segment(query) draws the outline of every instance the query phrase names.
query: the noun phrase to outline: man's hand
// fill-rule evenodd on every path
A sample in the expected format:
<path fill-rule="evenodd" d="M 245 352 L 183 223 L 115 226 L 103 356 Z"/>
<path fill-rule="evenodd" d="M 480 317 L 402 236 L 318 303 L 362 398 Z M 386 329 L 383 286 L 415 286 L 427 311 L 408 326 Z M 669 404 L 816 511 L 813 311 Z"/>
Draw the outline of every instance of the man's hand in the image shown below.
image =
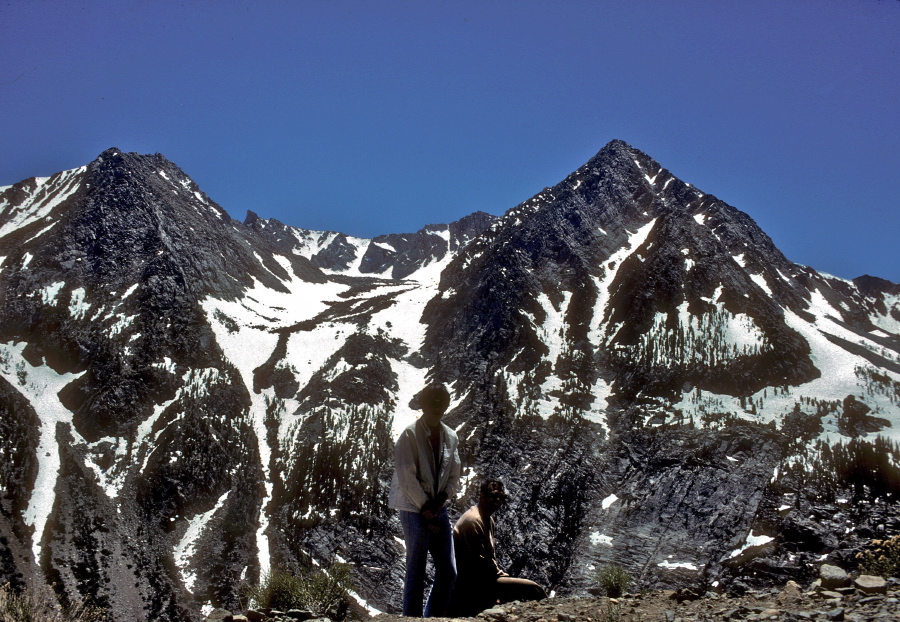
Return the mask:
<path fill-rule="evenodd" d="M 440 510 L 448 498 L 447 492 L 443 491 L 433 499 L 429 499 L 421 508 L 420 513 L 426 520 L 431 521 L 436 519 Z"/>
<path fill-rule="evenodd" d="M 428 500 L 422 507 L 420 514 L 425 521 L 426 528 L 430 533 L 435 534 L 440 533 L 441 527 L 437 520 L 440 509 L 442 504 L 438 505 L 435 500 Z"/>

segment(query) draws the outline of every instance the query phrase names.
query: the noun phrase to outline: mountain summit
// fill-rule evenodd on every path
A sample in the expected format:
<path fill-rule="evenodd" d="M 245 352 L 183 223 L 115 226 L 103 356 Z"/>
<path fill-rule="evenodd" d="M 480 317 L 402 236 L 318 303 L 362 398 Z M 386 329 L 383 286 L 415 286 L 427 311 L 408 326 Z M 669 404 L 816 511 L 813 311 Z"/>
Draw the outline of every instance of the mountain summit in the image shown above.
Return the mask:
<path fill-rule="evenodd" d="M 416 395 L 428 378 L 448 382 L 455 396 L 447 419 L 461 437 L 466 485 L 450 507 L 454 516 L 474 501 L 481 477 L 501 477 L 514 495 L 497 531 L 506 567 L 569 594 L 590 588 L 591 568 L 614 560 L 630 570 L 640 586 L 746 585 L 749 580 L 803 578 L 813 560 L 868 532 L 875 502 L 898 497 L 900 451 L 893 443 L 900 425 L 900 286 L 868 275 L 848 282 L 790 262 L 748 215 L 674 177 L 648 155 L 615 140 L 577 171 L 497 218 L 479 212 L 452 223 L 369 239 L 298 228 L 251 213 L 236 222 L 166 158 L 107 150 L 87 166 L 0 188 L 0 559 L 0 580 L 16 587 L 52 585 L 62 600 L 85 599 L 109 609 L 115 620 L 197 620 L 202 607 L 238 608 L 238 587 L 272 568 L 301 568 L 342 558 L 353 564 L 360 605 L 390 612 L 399 604 L 403 554 L 396 540 L 401 528 L 387 505 L 394 435 L 417 416 Z M 767 575 L 748 565 L 747 544 L 762 530 L 780 544 L 763 552 Z M 864 501 L 851 519 L 833 506 L 843 493 Z"/>

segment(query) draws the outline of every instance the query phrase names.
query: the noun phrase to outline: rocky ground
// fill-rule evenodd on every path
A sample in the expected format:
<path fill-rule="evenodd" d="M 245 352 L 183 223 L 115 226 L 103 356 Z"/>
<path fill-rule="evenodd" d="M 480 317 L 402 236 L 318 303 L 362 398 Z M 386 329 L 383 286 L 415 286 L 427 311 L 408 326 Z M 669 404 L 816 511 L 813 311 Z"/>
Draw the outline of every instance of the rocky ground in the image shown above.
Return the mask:
<path fill-rule="evenodd" d="M 900 579 L 863 576 L 853 580 L 841 570 L 832 566 L 823 566 L 820 578 L 805 589 L 790 580 L 783 588 L 749 592 L 737 597 L 711 592 L 700 594 L 688 590 L 672 591 L 655 591 L 626 595 L 617 599 L 602 597 L 577 598 L 573 597 L 555 598 L 533 603 L 511 603 L 485 611 L 476 618 L 477 622 L 682 622 L 770 620 L 788 622 L 808 620 L 816 621 L 855 622 L 900 621 Z M 248 617 L 229 616 L 223 611 L 220 617 L 209 616 L 206 622 L 255 620 L 265 622 L 303 620 L 302 612 L 279 613 L 271 612 L 266 616 L 251 611 Z M 407 617 L 383 614 L 372 618 L 370 622 L 410 622 Z M 455 622 L 451 619 L 437 618 L 434 622 Z"/>

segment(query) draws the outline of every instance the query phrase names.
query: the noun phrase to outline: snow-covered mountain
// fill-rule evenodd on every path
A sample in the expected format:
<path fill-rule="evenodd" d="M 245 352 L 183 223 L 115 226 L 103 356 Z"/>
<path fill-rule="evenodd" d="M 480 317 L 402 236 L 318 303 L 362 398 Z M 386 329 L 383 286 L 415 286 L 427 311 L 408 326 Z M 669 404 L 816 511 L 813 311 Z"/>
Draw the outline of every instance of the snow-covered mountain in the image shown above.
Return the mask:
<path fill-rule="evenodd" d="M 894 439 L 900 430 L 900 286 L 874 277 L 845 281 L 790 262 L 747 215 L 677 179 L 642 152 L 615 140 L 571 176 L 497 218 L 481 213 L 413 233 L 366 239 L 299 229 L 251 213 L 239 224 L 166 158 L 108 151 L 85 167 L 0 188 L 0 480 L 0 581 L 21 585 L 53 584 L 61 598 L 87 598 L 110 609 L 118 620 L 193 620 L 204 605 L 237 606 L 237 589 L 272 566 L 294 568 L 341 559 L 354 563 L 359 600 L 384 611 L 398 607 L 403 554 L 397 521 L 386 504 L 394 434 L 416 417 L 415 394 L 432 376 L 450 384 L 456 396 L 447 419 L 463 440 L 466 487 L 453 504 L 457 513 L 472 502 L 481 476 L 503 476 L 515 497 L 500 521 L 500 549 L 509 568 L 567 591 L 587 589 L 591 567 L 612 560 L 626 564 L 645 586 L 739 580 L 742 551 L 754 529 L 782 538 L 809 515 L 796 483 L 842 440 Z M 779 565 L 784 576 L 802 572 L 801 561 Z M 769 511 L 793 493 L 793 510 Z"/>

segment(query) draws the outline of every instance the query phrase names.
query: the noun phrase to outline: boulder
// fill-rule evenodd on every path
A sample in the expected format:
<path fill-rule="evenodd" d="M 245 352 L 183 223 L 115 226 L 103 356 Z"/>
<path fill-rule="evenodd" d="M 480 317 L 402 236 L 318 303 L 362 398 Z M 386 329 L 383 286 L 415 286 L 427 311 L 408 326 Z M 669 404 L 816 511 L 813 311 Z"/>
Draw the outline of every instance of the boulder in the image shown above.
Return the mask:
<path fill-rule="evenodd" d="M 204 620 L 204 622 L 233 622 L 233 614 L 229 611 L 220 608 L 216 608 L 209 613 Z"/>
<path fill-rule="evenodd" d="M 827 590 L 832 590 L 838 588 L 847 587 L 851 585 L 851 580 L 848 574 L 842 568 L 828 564 L 823 564 L 820 568 L 819 576 L 821 581 L 821 586 Z"/>
<path fill-rule="evenodd" d="M 803 595 L 801 588 L 795 581 L 789 580 L 777 598 L 778 603 L 782 605 L 799 601 Z"/>
<path fill-rule="evenodd" d="M 879 576 L 867 575 L 860 575 L 854 582 L 855 587 L 862 592 L 868 594 L 886 594 L 887 590 L 887 583 L 884 578 Z"/>

